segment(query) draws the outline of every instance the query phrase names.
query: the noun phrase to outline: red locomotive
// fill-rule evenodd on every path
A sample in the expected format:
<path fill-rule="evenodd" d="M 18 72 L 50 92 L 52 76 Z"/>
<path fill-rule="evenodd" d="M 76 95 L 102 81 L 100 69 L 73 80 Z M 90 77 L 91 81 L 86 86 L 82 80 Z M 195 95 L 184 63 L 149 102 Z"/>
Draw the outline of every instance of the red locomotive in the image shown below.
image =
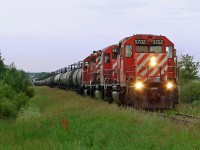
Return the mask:
<path fill-rule="evenodd" d="M 52 81 L 57 86 L 61 85 L 66 87 L 75 89 L 86 95 L 90 95 L 96 98 L 101 98 L 107 101 L 111 102 L 113 101 L 119 104 L 128 105 L 138 108 L 147 109 L 165 109 L 174 107 L 178 102 L 178 75 L 176 50 L 174 48 L 174 44 L 164 36 L 150 35 L 135 35 L 128 37 L 121 40 L 118 45 L 112 45 L 102 50 L 95 51 L 78 65 L 71 65 L 70 69 L 64 69 L 66 72 L 60 71 L 54 72 L 51 76 L 45 79 L 36 81 L 35 85 L 52 85 Z"/>

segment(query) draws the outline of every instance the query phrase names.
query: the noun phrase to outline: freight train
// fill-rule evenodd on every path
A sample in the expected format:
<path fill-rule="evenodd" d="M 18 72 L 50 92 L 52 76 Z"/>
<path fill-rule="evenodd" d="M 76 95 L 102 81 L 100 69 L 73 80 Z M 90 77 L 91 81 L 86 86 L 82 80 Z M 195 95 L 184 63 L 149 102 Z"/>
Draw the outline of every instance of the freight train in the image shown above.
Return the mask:
<path fill-rule="evenodd" d="M 178 71 L 176 50 L 173 43 L 165 36 L 144 34 L 137 34 L 120 40 L 118 44 L 109 46 L 101 50 L 93 51 L 91 55 L 88 56 L 83 60 L 64 68 L 58 70 L 50 74 L 48 77 L 35 81 L 35 85 L 43 85 L 51 87 L 60 87 L 75 90 L 82 94 L 92 96 L 92 97 L 104 99 L 105 101 L 118 103 L 118 104 L 131 106 L 135 108 L 146 109 L 166 109 L 175 107 L 175 104 L 178 104 L 179 90 Z"/>

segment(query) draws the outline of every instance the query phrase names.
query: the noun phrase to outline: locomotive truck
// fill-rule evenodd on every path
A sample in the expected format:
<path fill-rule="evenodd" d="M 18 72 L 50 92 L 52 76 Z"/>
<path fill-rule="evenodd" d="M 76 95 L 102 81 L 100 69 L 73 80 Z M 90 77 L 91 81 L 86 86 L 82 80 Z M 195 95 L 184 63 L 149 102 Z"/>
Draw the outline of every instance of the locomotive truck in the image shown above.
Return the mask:
<path fill-rule="evenodd" d="M 46 78 L 35 81 L 35 85 L 44 85 L 52 87 L 60 87 L 75 90 L 82 94 L 91 96 L 97 98 L 101 98 L 109 102 L 114 102 L 119 104 L 133 106 L 134 108 L 149 109 L 165 109 L 174 107 L 178 102 L 179 90 L 178 71 L 176 51 L 172 42 L 164 36 L 158 35 L 137 34 L 120 40 L 118 44 L 112 45 L 100 50 L 94 51 L 82 61 L 56 71 L 51 74 Z"/>

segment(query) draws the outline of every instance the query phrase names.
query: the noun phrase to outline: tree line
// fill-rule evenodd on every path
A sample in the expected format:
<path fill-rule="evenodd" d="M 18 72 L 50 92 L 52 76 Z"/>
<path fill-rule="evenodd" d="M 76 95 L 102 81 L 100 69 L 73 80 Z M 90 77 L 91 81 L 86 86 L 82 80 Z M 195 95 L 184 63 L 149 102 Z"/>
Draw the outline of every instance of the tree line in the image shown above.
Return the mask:
<path fill-rule="evenodd" d="M 34 89 L 30 87 L 31 85 L 30 79 L 29 78 L 27 74 L 22 70 L 18 70 L 14 64 L 15 63 L 12 63 L 9 65 L 4 64 L 4 60 L 1 55 L 1 52 L 0 54 L 0 118 L 16 118 L 18 114 L 19 111 L 28 104 L 28 102 L 29 98 L 33 97 L 34 93 Z"/>

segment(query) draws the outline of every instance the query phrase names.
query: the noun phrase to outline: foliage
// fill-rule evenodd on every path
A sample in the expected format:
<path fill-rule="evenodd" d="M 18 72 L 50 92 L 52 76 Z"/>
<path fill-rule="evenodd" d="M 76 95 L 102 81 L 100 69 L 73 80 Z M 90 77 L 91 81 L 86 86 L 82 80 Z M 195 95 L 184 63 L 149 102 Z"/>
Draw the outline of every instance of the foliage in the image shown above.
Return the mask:
<path fill-rule="evenodd" d="M 32 87 L 28 87 L 26 93 L 26 95 L 30 98 L 32 98 L 34 95 L 34 88 Z"/>
<path fill-rule="evenodd" d="M 15 118 L 20 110 L 20 109 L 26 105 L 28 101 L 28 97 L 30 98 L 34 96 L 34 90 L 28 87 L 31 85 L 31 84 L 28 77 L 24 71 L 18 70 L 16 68 L 13 62 L 9 65 L 5 65 L 1 56 L 1 53 L 0 56 L 0 118 Z"/>
<path fill-rule="evenodd" d="M 200 106 L 200 100 L 195 100 L 197 101 L 193 101 L 191 104 L 191 106 Z"/>
<path fill-rule="evenodd" d="M 200 65 L 200 62 L 195 62 L 193 61 L 194 57 L 195 56 L 191 56 L 188 54 L 184 55 L 181 55 L 181 58 L 179 62 L 180 72 L 180 97 L 181 101 L 188 103 L 193 103 L 193 105 L 199 103 L 196 101 L 200 101 L 200 81 L 199 83 L 197 79 L 199 78 L 198 75 L 198 69 Z"/>
<path fill-rule="evenodd" d="M 189 103 L 196 102 L 193 105 L 196 103 L 197 104 L 198 102 L 196 101 L 200 101 L 200 82 L 198 81 L 191 81 L 186 84 L 181 86 L 181 90 L 180 95 L 181 100 L 187 103 Z"/>
<path fill-rule="evenodd" d="M 25 93 L 20 92 L 18 93 L 9 85 L 1 81 L 0 84 L 0 118 L 14 118 L 16 117 L 19 110 L 26 105 L 28 101 L 28 97 L 25 94 Z"/>
<path fill-rule="evenodd" d="M 19 91 L 26 92 L 28 87 L 28 86 L 32 85 L 31 84 L 28 77 L 24 71 L 19 71 L 15 69 L 17 68 L 9 68 L 11 69 L 7 69 L 4 77 L 4 82 L 11 85 L 17 92 L 21 92 Z"/>
<path fill-rule="evenodd" d="M 2 80 L 4 76 L 5 72 L 6 69 L 2 58 L 1 53 L 0 54 L 0 80 Z"/>
<path fill-rule="evenodd" d="M 184 81 L 188 82 L 187 81 L 196 79 L 196 78 L 198 75 L 198 67 L 200 66 L 200 62 L 195 62 L 193 61 L 194 57 L 195 56 L 191 56 L 188 54 L 184 55 L 181 55 L 180 62 L 179 60 L 180 73 L 180 77 L 181 81 L 185 82 Z"/>

